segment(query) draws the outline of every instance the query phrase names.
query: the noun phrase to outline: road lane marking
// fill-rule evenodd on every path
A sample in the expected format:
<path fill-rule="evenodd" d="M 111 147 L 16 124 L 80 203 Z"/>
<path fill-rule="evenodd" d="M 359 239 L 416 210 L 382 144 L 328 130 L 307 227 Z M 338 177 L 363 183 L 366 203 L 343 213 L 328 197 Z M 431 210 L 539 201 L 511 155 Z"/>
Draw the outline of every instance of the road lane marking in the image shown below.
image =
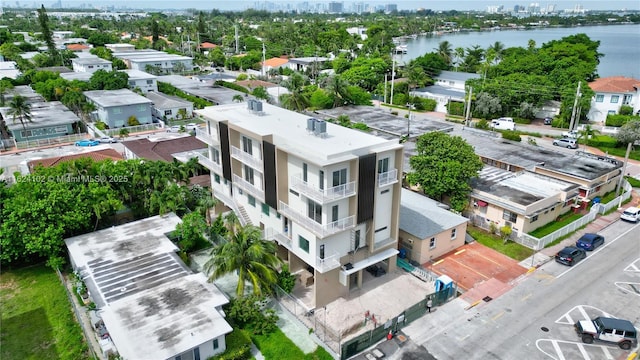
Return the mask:
<path fill-rule="evenodd" d="M 579 306 L 578 309 L 581 314 L 582 315 L 584 320 L 590 320 L 590 318 L 582 306 Z"/>
<path fill-rule="evenodd" d="M 582 316 L 586 320 L 590 320 L 592 317 L 589 316 L 586 311 L 587 308 L 592 309 L 592 310 L 601 314 L 601 316 L 608 317 L 616 317 L 596 307 L 588 305 L 577 305 L 572 308 L 555 321 L 555 323 L 561 324 L 574 325 L 575 323 L 572 318 L 570 314 L 577 310 Z M 596 315 L 595 317 L 600 315 Z"/>
<path fill-rule="evenodd" d="M 443 259 L 440 260 L 432 264 L 432 266 L 438 265 L 439 264 L 443 262 L 445 260 Z"/>
<path fill-rule="evenodd" d="M 640 272 L 640 259 L 636 259 L 636 260 L 627 266 L 624 270 L 626 272 Z M 638 263 L 638 265 L 635 264 Z"/>
<path fill-rule="evenodd" d="M 638 296 L 640 296 L 640 283 L 622 282 L 615 282 L 614 285 L 620 289 L 628 293 Z"/>
<path fill-rule="evenodd" d="M 556 323 L 563 324 L 575 324 L 572 319 L 570 315 L 568 313 L 557 320 L 556 319 Z M 564 321 L 560 321 L 564 319 L 566 320 Z"/>
<path fill-rule="evenodd" d="M 558 342 L 554 340 L 552 340 L 552 344 L 554 349 L 560 360 L 566 360 L 559 345 L 558 346 Z"/>
<path fill-rule="evenodd" d="M 470 337 L 470 336 L 468 333 L 467 335 L 460 339 L 459 340 L 459 341 L 463 341 Z"/>
<path fill-rule="evenodd" d="M 461 249 L 463 250 L 460 250 L 454 253 L 454 255 L 458 255 L 462 253 L 466 252 L 466 249 Z"/>
<path fill-rule="evenodd" d="M 529 294 L 521 298 L 521 302 L 522 300 L 523 302 L 527 300 L 528 298 L 532 296 L 532 293 L 529 293 Z"/>
<path fill-rule="evenodd" d="M 591 360 L 591 359 L 586 350 L 583 344 L 577 344 L 578 348 L 580 351 L 584 359 L 585 360 Z"/>
<path fill-rule="evenodd" d="M 591 255 L 586 258 L 582 261 L 579 262 L 560 274 L 556 276 L 556 278 L 560 278 L 574 269 L 583 264 L 589 259 L 604 249 L 632 231 L 637 229 L 636 228 L 640 226 L 640 221 L 639 223 L 629 229 L 614 239 L 606 243 L 598 248 L 597 250 L 593 251 Z"/>
<path fill-rule="evenodd" d="M 493 321 L 495 321 L 500 318 L 500 317 L 504 315 L 505 312 L 503 311 L 499 313 L 493 317 L 492 318 Z"/>

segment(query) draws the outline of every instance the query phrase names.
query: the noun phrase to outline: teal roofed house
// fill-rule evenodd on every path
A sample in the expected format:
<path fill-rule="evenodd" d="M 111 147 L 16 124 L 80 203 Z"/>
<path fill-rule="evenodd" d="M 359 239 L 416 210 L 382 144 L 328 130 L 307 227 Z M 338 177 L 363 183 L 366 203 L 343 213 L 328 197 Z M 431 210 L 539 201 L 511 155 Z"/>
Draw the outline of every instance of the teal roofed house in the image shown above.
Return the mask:
<path fill-rule="evenodd" d="M 79 117 L 71 111 L 59 101 L 51 102 L 39 102 L 31 104 L 31 121 L 25 121 L 24 127 L 19 118 L 13 119 L 9 107 L 0 108 L 0 112 L 4 118 L 8 129 L 12 133 L 14 140 L 18 143 L 20 142 L 54 138 L 74 134 L 75 124 L 81 121 Z"/>

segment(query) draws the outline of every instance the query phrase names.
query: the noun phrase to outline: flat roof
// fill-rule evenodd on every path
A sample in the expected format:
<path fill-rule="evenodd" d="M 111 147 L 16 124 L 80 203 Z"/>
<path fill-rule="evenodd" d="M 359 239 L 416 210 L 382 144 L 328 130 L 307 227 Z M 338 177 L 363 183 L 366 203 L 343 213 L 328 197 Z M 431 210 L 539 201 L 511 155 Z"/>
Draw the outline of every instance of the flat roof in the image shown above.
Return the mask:
<path fill-rule="evenodd" d="M 148 73 L 140 70 L 132 69 L 126 69 L 122 70 L 118 70 L 127 73 L 129 77 L 129 80 L 133 80 L 152 79 L 157 79 L 157 76 Z"/>
<path fill-rule="evenodd" d="M 162 93 L 150 92 L 144 95 L 153 102 L 153 106 L 158 109 L 169 109 L 181 107 L 193 107 L 193 103 L 189 101 L 184 100 L 178 97 L 164 94 Z"/>
<path fill-rule="evenodd" d="M 189 94 L 212 102 L 215 104 L 234 104 L 233 97 L 239 95 L 246 99 L 245 93 L 220 86 L 212 86 L 210 82 L 204 82 L 178 75 L 166 75 L 157 77 L 159 82 L 165 82 Z M 219 78 L 222 79 L 229 76 L 221 73 L 220 74 Z"/>
<path fill-rule="evenodd" d="M 461 80 L 465 81 L 471 79 L 478 79 L 481 77 L 480 75 L 475 73 L 459 72 L 445 71 L 441 71 L 440 74 L 434 77 L 435 79 L 450 80 L 448 79 L 455 80 Z"/>
<path fill-rule="evenodd" d="M 457 89 L 436 84 L 431 86 L 419 88 L 412 91 L 412 93 L 428 93 L 443 96 L 449 96 L 453 98 L 459 99 L 463 99 L 465 96 L 465 90 Z"/>
<path fill-rule="evenodd" d="M 117 70 L 119 71 L 127 73 L 129 77 L 129 80 L 134 80 L 157 79 L 157 76 L 147 73 L 143 71 L 131 69 L 126 69 L 122 70 Z M 89 81 L 93 73 L 83 72 L 72 72 L 68 73 L 61 73 L 60 76 L 67 80 L 72 80 Z"/>
<path fill-rule="evenodd" d="M 373 152 L 399 149 L 403 147 L 396 141 L 390 141 L 367 133 L 326 122 L 326 136 L 320 137 L 307 131 L 307 120 L 310 116 L 284 109 L 267 103 L 263 103 L 263 111 L 259 114 L 248 109 L 246 103 L 231 104 L 209 107 L 195 112 L 205 117 L 217 121 L 228 121 L 231 125 L 245 129 L 259 136 L 265 136 L 272 135 L 274 144 L 281 149 L 293 155 L 299 156 L 321 166 L 353 159 Z"/>
<path fill-rule="evenodd" d="M 143 96 L 139 95 L 128 89 L 119 89 L 117 90 L 103 90 L 85 91 L 84 95 L 92 101 L 103 107 L 109 107 L 140 104 L 150 104 L 153 102 Z"/>
<path fill-rule="evenodd" d="M 28 129 L 34 129 L 62 125 L 72 124 L 80 121 L 80 118 L 74 113 L 68 109 L 65 105 L 58 101 L 54 101 L 50 102 L 37 102 L 31 104 L 31 121 L 26 121 L 24 126 Z M 9 130 L 22 130 L 23 127 L 20 121 L 16 117 L 16 122 L 13 122 L 13 116 L 7 114 L 10 109 L 11 108 L 5 107 L 0 109 L 0 111 L 5 119 L 5 122 Z"/>
<path fill-rule="evenodd" d="M 110 64 L 113 62 L 97 57 L 77 57 L 79 58 L 75 58 L 71 59 L 73 64 L 74 63 L 75 63 L 83 65 L 89 65 L 106 64 Z"/>
<path fill-rule="evenodd" d="M 399 220 L 399 229 L 422 239 L 432 237 L 442 232 L 453 228 L 468 221 L 468 219 L 452 212 L 443 207 L 445 205 L 440 203 L 425 196 L 402 187 L 401 194 L 401 202 Z"/>
<path fill-rule="evenodd" d="M 126 359 L 167 359 L 233 331 L 218 309 L 229 301 L 215 285 L 207 283 L 206 277 L 201 273 L 194 274 L 186 267 L 175 253 L 179 249 L 164 235 L 174 230 L 180 220 L 175 214 L 170 213 L 70 238 L 65 240 L 71 258 L 100 310 L 100 314 L 120 354 Z"/>

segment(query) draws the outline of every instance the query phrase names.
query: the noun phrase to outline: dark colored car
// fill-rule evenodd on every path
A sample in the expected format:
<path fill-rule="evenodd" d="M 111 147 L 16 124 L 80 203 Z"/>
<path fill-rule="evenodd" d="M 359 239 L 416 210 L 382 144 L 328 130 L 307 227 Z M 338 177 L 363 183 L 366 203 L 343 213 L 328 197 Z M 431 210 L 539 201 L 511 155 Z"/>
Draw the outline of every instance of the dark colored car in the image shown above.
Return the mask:
<path fill-rule="evenodd" d="M 544 125 L 550 125 L 552 124 L 552 120 L 554 120 L 550 117 L 545 117 L 543 121 Z"/>
<path fill-rule="evenodd" d="M 579 248 L 571 246 L 572 247 L 566 247 L 555 255 L 555 261 L 565 265 L 572 266 L 578 262 L 586 257 L 586 252 Z"/>
<path fill-rule="evenodd" d="M 382 275 L 386 274 L 386 271 L 381 267 L 377 265 L 372 265 L 368 267 L 367 266 L 366 271 L 367 271 L 373 275 L 373 276 L 378 277 L 382 276 Z"/>
<path fill-rule="evenodd" d="M 582 236 L 576 243 L 576 247 L 583 249 L 586 251 L 591 251 L 599 246 L 604 244 L 604 237 L 600 235 L 591 233 L 587 233 Z"/>

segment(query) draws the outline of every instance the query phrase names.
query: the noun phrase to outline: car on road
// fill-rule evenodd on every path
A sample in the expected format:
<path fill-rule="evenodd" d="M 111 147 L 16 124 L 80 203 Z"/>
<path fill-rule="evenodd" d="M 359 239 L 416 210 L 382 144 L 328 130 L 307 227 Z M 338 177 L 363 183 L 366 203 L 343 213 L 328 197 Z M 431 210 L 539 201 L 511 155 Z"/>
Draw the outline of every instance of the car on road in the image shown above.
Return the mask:
<path fill-rule="evenodd" d="M 198 127 L 199 126 L 195 123 L 189 123 L 186 125 L 186 129 L 189 131 L 195 131 Z"/>
<path fill-rule="evenodd" d="M 603 245 L 605 240 L 603 236 L 597 234 L 591 233 L 587 233 L 580 237 L 576 243 L 576 247 L 580 248 L 586 251 L 591 251 L 595 249 L 599 246 Z"/>
<path fill-rule="evenodd" d="M 553 120 L 551 117 L 545 117 L 543 120 L 543 124 L 546 125 L 551 125 Z"/>
<path fill-rule="evenodd" d="M 621 219 L 626 221 L 635 222 L 633 223 L 640 221 L 640 208 L 634 207 L 628 207 L 621 215 Z"/>
<path fill-rule="evenodd" d="M 576 140 L 572 138 L 568 138 L 564 137 L 566 138 L 556 139 L 552 142 L 554 146 L 558 146 L 565 147 L 571 149 L 577 149 L 578 145 Z"/>
<path fill-rule="evenodd" d="M 632 323 L 627 320 L 604 317 L 598 317 L 591 320 L 585 320 L 577 322 L 574 326 L 583 343 L 591 344 L 596 340 L 618 344 L 621 349 L 628 350 L 637 345 L 637 331 Z"/>
<path fill-rule="evenodd" d="M 176 133 L 180 132 L 181 128 L 181 126 L 179 126 L 175 125 L 177 126 L 172 126 L 168 128 L 167 128 L 166 132 Z"/>
<path fill-rule="evenodd" d="M 101 143 L 117 143 L 118 141 L 118 140 L 112 137 L 103 137 L 97 140 Z"/>
<path fill-rule="evenodd" d="M 555 261 L 565 265 L 572 266 L 578 262 L 586 257 L 586 252 L 581 249 L 576 247 L 570 246 L 571 247 L 566 247 L 560 251 L 555 255 Z"/>
<path fill-rule="evenodd" d="M 80 140 L 75 142 L 75 146 L 79 146 L 84 147 L 88 146 L 90 147 L 100 145 L 100 143 L 98 140 L 92 139 L 87 139 L 83 140 Z"/>
<path fill-rule="evenodd" d="M 562 136 L 566 138 L 570 138 L 577 139 L 579 136 L 579 134 L 577 130 L 573 130 L 565 132 L 564 133 L 563 131 Z"/>

